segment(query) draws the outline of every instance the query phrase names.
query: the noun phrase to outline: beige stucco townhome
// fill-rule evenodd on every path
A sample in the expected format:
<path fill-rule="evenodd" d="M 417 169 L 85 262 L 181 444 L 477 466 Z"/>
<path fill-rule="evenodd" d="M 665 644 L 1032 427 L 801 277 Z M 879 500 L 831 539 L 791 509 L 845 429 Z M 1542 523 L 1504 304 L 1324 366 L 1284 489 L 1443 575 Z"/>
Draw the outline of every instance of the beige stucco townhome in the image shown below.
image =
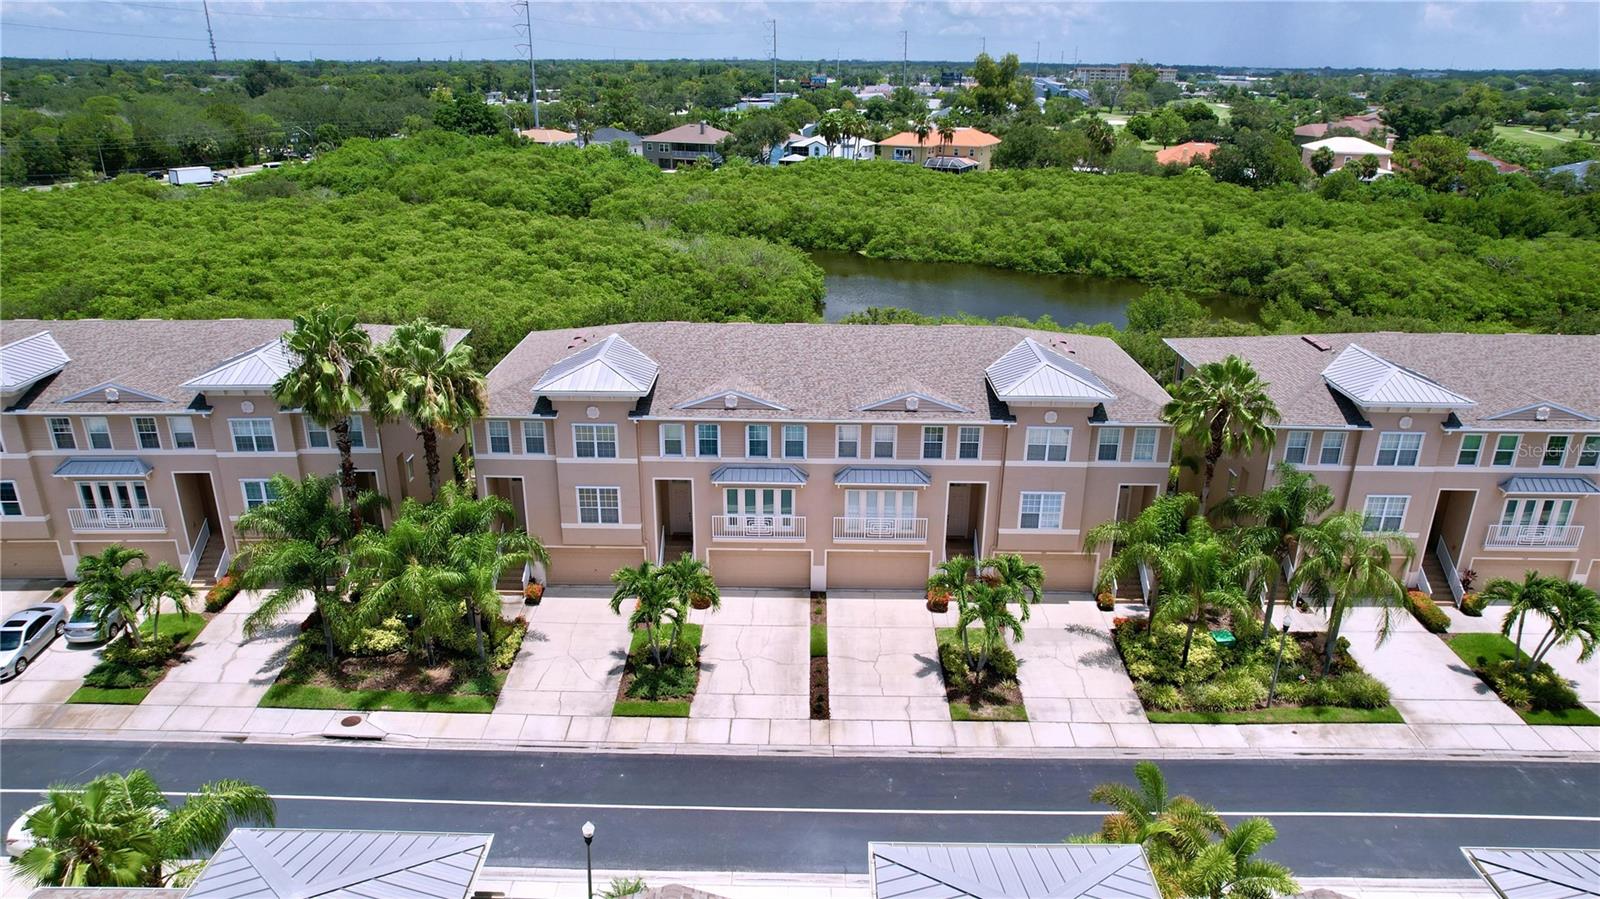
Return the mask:
<path fill-rule="evenodd" d="M 1418 557 L 1407 573 L 1408 583 L 1429 588 L 1441 599 L 1460 598 L 1459 569 L 1475 570 L 1479 586 L 1494 576 L 1519 579 L 1528 568 L 1600 587 L 1600 336 L 1519 335 L 1381 333 L 1168 339 L 1179 356 L 1178 377 L 1190 374 L 1200 365 L 1236 354 L 1253 364 L 1282 413 L 1271 457 L 1223 460 L 1213 492 L 1255 492 L 1275 480 L 1271 470 L 1287 460 L 1331 487 L 1339 509 L 1362 510 L 1371 528 L 1400 531 L 1415 541 Z"/>
<path fill-rule="evenodd" d="M 709 563 L 720 585 L 732 587 L 841 588 L 920 588 L 936 563 L 950 556 L 1015 551 L 1044 565 L 1050 589 L 1089 591 L 1100 561 L 1082 534 L 1096 523 L 1136 513 L 1162 491 L 1167 475 L 1171 433 L 1158 416 L 1168 395 L 1110 339 L 1003 327 L 642 323 L 531 333 L 489 373 L 489 417 L 477 425 L 475 469 L 483 491 L 506 497 L 551 552 L 550 583 L 603 585 L 617 567 L 691 554 Z"/>
<path fill-rule="evenodd" d="M 271 397 L 271 385 L 293 364 L 280 339 L 291 324 L 283 320 L 5 321 L 0 352 L 0 577 L 71 577 L 80 558 L 116 543 L 139 549 L 201 580 L 214 576 L 238 549 L 235 521 L 242 512 L 272 497 L 267 479 L 280 473 L 293 477 L 336 472 L 339 458 L 331 434 L 294 410 L 281 410 Z M 399 503 L 405 496 L 427 494 L 426 472 L 416 433 L 404 423 L 380 424 L 364 412 L 351 420 L 359 482 Z M 390 327 L 366 326 L 375 339 L 384 339 Z M 441 440 L 444 453 L 456 444 Z M 453 330 L 451 344 L 465 335 Z"/>

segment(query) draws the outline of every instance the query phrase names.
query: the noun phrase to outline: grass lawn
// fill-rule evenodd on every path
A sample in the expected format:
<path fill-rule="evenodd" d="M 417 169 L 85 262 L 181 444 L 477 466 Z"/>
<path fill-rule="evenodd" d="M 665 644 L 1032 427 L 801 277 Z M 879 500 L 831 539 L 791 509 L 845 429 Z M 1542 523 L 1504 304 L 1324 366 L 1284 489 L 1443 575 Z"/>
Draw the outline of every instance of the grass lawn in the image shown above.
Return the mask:
<path fill-rule="evenodd" d="M 1401 714 L 1391 706 L 1375 709 L 1364 709 L 1320 706 L 1312 707 L 1280 707 L 1224 712 L 1197 712 L 1191 711 L 1169 712 L 1147 710 L 1146 715 L 1151 723 L 1227 724 L 1364 723 L 1404 723 Z"/>
<path fill-rule="evenodd" d="M 165 674 L 168 666 L 164 664 L 144 669 L 145 677 L 140 685 L 123 687 L 101 687 L 81 686 L 66 700 L 70 704 L 101 704 L 134 705 L 140 704 Z M 185 618 L 173 613 L 164 613 L 160 619 L 160 634 L 175 639 L 175 655 L 180 655 L 197 637 L 209 619 L 198 613 L 192 613 Z M 141 637 L 148 639 L 154 635 L 151 621 L 147 618 L 140 626 Z M 93 670 L 101 670 L 109 664 L 103 661 Z"/>
<path fill-rule="evenodd" d="M 300 684 L 278 683 L 270 687 L 259 706 L 269 708 L 320 709 L 375 711 L 379 710 L 465 713 L 491 713 L 497 696 L 473 691 L 444 694 L 416 693 L 392 690 L 345 690 L 333 687 Z M 495 677 L 496 692 L 502 686 L 506 675 L 498 673 Z"/>
<path fill-rule="evenodd" d="M 962 652 L 960 631 L 954 627 L 935 628 L 947 704 L 953 721 L 1027 721 L 1028 717 L 1020 687 L 1015 678 L 1017 662 L 1009 647 L 999 650 L 984 673 L 981 685 L 975 689 L 971 685 Z M 969 639 L 977 639 L 976 627 L 969 629 Z M 1007 669 L 1002 676 L 1000 668 Z"/>
<path fill-rule="evenodd" d="M 950 712 L 952 721 L 1029 721 L 1025 706 L 1021 705 L 999 706 L 984 706 L 979 714 L 975 715 L 966 700 L 949 701 Z"/>
<path fill-rule="evenodd" d="M 827 626 L 823 624 L 811 624 L 809 634 L 809 654 L 811 658 L 825 658 L 827 654 Z"/>
<path fill-rule="evenodd" d="M 643 717 L 688 718 L 690 714 L 690 700 L 662 700 L 658 701 L 623 699 L 614 704 L 612 715 L 616 717 Z"/>
<path fill-rule="evenodd" d="M 1226 104 L 1203 101 L 1205 105 L 1213 111 L 1218 117 L 1221 123 L 1225 124 L 1228 123 L 1231 117 L 1231 108 Z"/>
<path fill-rule="evenodd" d="M 1451 649 L 1470 667 L 1476 668 L 1481 657 L 1490 665 L 1502 662 L 1528 659 L 1527 654 L 1519 650 L 1510 639 L 1496 633 L 1470 633 L 1453 636 L 1446 640 Z M 1536 725 L 1600 726 L 1600 715 L 1582 705 L 1575 708 L 1531 710 L 1513 709 L 1527 724 Z"/>
<path fill-rule="evenodd" d="M 1517 125 L 1494 125 L 1495 136 L 1509 141 L 1544 149 L 1579 140 L 1577 132 L 1567 127 L 1555 132 L 1547 132 L 1540 126 Z M 1588 144 L 1593 142 L 1585 140 Z"/>
<path fill-rule="evenodd" d="M 687 718 L 694 692 L 698 685 L 698 661 L 691 670 L 685 670 L 688 666 L 675 666 L 669 669 L 667 674 L 656 679 L 658 688 L 668 693 L 657 700 L 627 695 L 643 673 L 649 673 L 649 633 L 642 629 L 634 632 L 630 644 L 628 668 L 613 708 L 613 717 L 652 717 Z M 685 623 L 678 637 L 679 642 L 695 649 L 696 661 L 701 643 L 703 630 L 701 625 Z M 668 634 L 662 634 L 663 643 Z"/>

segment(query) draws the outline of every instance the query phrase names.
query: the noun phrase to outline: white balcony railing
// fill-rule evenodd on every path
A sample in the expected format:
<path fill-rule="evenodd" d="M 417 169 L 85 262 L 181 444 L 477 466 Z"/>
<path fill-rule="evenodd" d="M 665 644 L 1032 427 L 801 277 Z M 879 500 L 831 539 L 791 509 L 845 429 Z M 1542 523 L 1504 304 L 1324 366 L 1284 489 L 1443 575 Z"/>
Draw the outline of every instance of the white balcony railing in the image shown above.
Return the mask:
<path fill-rule="evenodd" d="M 75 531 L 154 530 L 165 530 L 165 525 L 162 510 L 155 508 L 97 509 L 73 508 L 68 510 L 70 526 Z"/>
<path fill-rule="evenodd" d="M 806 520 L 804 516 L 780 515 L 723 515 L 712 516 L 712 538 L 717 539 L 803 539 L 806 535 Z"/>
<path fill-rule="evenodd" d="M 1582 538 L 1583 526 L 1490 525 L 1484 543 L 1485 548 L 1509 548 L 1566 549 L 1577 548 Z"/>
<path fill-rule="evenodd" d="M 926 541 L 928 518 L 890 518 L 834 517 L 834 539 L 840 541 Z"/>

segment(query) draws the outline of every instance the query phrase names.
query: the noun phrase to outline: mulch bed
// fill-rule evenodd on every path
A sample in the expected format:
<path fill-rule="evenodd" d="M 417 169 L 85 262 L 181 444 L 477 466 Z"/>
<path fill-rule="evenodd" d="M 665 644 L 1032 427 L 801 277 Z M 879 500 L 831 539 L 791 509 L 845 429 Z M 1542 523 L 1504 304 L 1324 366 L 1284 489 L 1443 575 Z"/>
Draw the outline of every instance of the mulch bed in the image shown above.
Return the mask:
<path fill-rule="evenodd" d="M 964 705 L 973 720 L 1018 720 L 1017 711 L 1024 708 L 1023 697 L 1019 686 L 1014 682 L 1005 682 L 987 673 L 979 685 L 952 683 L 941 665 L 947 703 Z"/>
<path fill-rule="evenodd" d="M 828 658 L 825 654 L 819 657 L 809 658 L 809 712 L 811 720 L 826 720 L 830 719 Z M 820 625 L 825 628 L 827 624 L 826 601 L 825 593 L 813 592 L 810 603 L 810 625 L 815 626 Z"/>
<path fill-rule="evenodd" d="M 279 682 L 351 691 L 368 690 L 444 695 L 461 693 L 482 673 L 475 671 L 475 660 L 437 660 L 431 665 L 400 652 L 382 656 L 344 658 L 331 665 L 326 662 L 322 650 L 323 635 L 318 631 L 308 633 L 301 638 L 314 653 L 317 663 L 285 672 Z"/>

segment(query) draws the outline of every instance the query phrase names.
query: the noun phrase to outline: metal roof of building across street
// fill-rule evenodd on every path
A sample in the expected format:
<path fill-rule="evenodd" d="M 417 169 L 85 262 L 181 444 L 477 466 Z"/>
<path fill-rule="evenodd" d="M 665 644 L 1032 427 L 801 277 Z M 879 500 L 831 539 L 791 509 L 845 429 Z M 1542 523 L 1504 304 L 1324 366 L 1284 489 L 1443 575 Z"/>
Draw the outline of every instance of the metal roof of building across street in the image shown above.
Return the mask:
<path fill-rule="evenodd" d="M 878 486 L 895 487 L 900 486 L 923 487 L 931 485 L 931 479 L 927 472 L 919 468 L 888 466 L 849 466 L 836 471 L 835 484 L 842 486 Z"/>
<path fill-rule="evenodd" d="M 1504 899 L 1589 899 L 1600 895 L 1600 850 L 1495 848 L 1462 847 L 1462 852 L 1495 895 Z"/>
<path fill-rule="evenodd" d="M 869 860 L 875 899 L 910 897 L 921 899 L 1162 899 L 1141 846 L 1120 844 L 989 844 L 941 843 L 870 843 Z"/>
<path fill-rule="evenodd" d="M 87 457 L 67 459 L 57 466 L 53 473 L 55 477 L 68 478 L 111 477 L 145 477 L 153 470 L 153 466 L 138 457 Z"/>
<path fill-rule="evenodd" d="M 1502 481 L 1499 486 L 1504 494 L 1536 494 L 1577 495 L 1600 494 L 1600 488 L 1590 478 L 1582 476 L 1515 476 Z"/>
<path fill-rule="evenodd" d="M 472 894 L 473 882 L 486 859 L 493 838 L 491 834 L 436 833 L 418 832 L 235 828 L 187 893 L 187 899 L 304 899 L 327 897 L 342 899 L 465 899 Z"/>
<path fill-rule="evenodd" d="M 731 484 L 754 485 L 795 485 L 807 483 L 808 475 L 805 471 L 794 466 L 724 465 L 714 470 L 711 475 L 711 483 L 719 485 Z"/>

